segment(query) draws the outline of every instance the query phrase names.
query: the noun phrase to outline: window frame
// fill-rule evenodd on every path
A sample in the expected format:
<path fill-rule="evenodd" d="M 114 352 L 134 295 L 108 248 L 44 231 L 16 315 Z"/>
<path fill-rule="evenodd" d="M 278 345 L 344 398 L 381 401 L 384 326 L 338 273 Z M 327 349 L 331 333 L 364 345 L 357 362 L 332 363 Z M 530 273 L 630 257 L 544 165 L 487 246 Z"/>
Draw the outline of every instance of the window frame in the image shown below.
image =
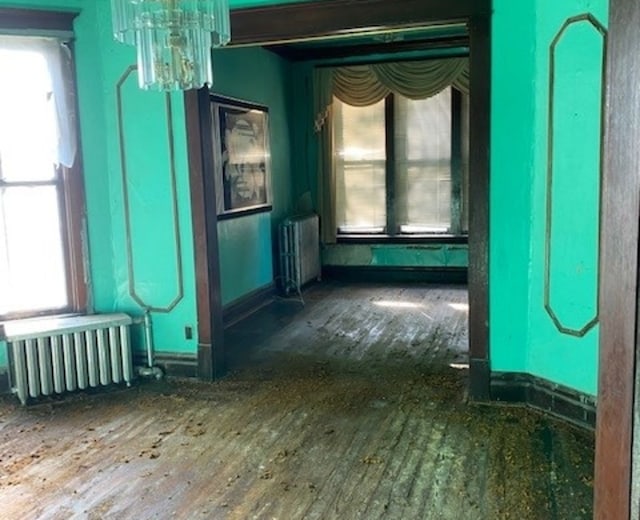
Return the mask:
<path fill-rule="evenodd" d="M 77 153 L 72 167 L 57 165 L 55 178 L 47 181 L 8 181 L 0 178 L 0 188 L 39 186 L 56 186 L 58 200 L 64 262 L 66 273 L 67 305 L 59 308 L 14 312 L 0 314 L 0 323 L 8 320 L 80 313 L 87 312 L 89 303 L 89 288 L 87 280 L 88 264 L 88 254 L 86 246 L 86 206 L 81 142 L 79 121 L 76 116 Z M 35 9 L 9 8 L 0 8 L 0 34 L 40 37 L 60 37 L 61 32 L 69 35 L 68 47 L 71 53 L 72 65 L 67 84 L 72 86 L 75 103 L 75 113 L 78 114 L 77 89 L 77 80 L 73 39 L 73 21 L 79 13 L 75 11 L 60 12 Z"/>
<path fill-rule="evenodd" d="M 341 232 L 340 227 L 336 227 L 336 243 L 351 244 L 401 243 L 405 244 L 418 243 L 468 244 L 468 229 L 463 232 L 463 221 L 464 213 L 462 209 L 464 202 L 463 176 L 462 137 L 462 93 L 451 85 L 451 123 L 452 127 L 451 140 L 451 173 L 452 229 L 457 232 L 451 233 L 413 233 L 401 232 L 396 221 L 395 194 L 396 177 L 395 128 L 396 123 L 395 112 L 395 93 L 389 93 L 385 98 L 385 137 L 386 159 L 385 169 L 386 197 L 386 223 L 385 232 L 379 233 L 355 233 Z M 453 213 L 455 204 L 458 208 L 457 217 Z"/>

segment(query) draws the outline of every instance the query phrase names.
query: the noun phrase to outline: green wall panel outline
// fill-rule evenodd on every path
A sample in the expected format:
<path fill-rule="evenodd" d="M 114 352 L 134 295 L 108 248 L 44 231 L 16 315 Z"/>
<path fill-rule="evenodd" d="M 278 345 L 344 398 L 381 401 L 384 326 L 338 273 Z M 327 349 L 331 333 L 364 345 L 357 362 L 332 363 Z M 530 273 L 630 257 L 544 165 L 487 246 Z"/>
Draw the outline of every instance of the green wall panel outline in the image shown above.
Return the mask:
<path fill-rule="evenodd" d="M 600 140 L 603 124 L 602 109 L 596 125 L 590 117 L 593 107 L 600 104 L 605 71 L 606 28 L 591 14 L 582 14 L 566 19 L 552 41 L 549 50 L 548 158 L 546 186 L 546 216 L 544 280 L 544 307 L 559 333 L 582 338 L 598 324 L 599 211 L 602 158 Z M 589 66 L 598 55 L 585 45 L 586 38 L 598 38 L 601 63 L 599 71 Z M 569 78 L 569 85 L 559 86 L 562 76 Z M 557 153 L 558 144 L 562 145 L 562 153 Z M 575 54 L 578 48 L 582 49 L 582 55 Z"/>
<path fill-rule="evenodd" d="M 139 293 L 136 284 L 136 277 L 134 243 L 132 236 L 132 222 L 127 161 L 127 150 L 125 136 L 123 102 L 124 95 L 123 88 L 126 82 L 137 69 L 137 65 L 132 65 L 127 68 L 116 84 L 117 99 L 118 132 L 120 148 L 120 156 L 123 199 L 127 263 L 129 283 L 129 293 L 132 299 L 145 310 L 161 313 L 170 313 L 184 297 L 184 288 L 182 262 L 182 251 L 178 217 L 179 213 L 178 206 L 175 149 L 173 130 L 173 122 L 171 98 L 170 94 L 165 94 L 164 108 L 167 120 L 167 139 L 169 156 L 170 192 L 172 203 L 173 237 L 175 246 L 175 258 L 176 292 L 169 303 L 163 306 L 149 304 Z"/>

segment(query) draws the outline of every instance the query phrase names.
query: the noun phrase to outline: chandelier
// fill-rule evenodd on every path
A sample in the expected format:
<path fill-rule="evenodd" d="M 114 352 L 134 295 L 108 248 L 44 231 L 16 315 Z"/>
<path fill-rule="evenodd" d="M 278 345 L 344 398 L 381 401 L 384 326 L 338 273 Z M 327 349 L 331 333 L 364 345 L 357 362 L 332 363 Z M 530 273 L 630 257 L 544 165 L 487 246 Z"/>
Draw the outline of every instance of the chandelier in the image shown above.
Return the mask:
<path fill-rule="evenodd" d="M 122 43 L 135 46 L 137 50 L 137 58 L 139 85 L 141 89 L 165 91 L 193 89 L 212 84 L 211 48 L 226 45 L 230 40 L 230 23 L 229 0 L 111 0 L 114 39 Z"/>

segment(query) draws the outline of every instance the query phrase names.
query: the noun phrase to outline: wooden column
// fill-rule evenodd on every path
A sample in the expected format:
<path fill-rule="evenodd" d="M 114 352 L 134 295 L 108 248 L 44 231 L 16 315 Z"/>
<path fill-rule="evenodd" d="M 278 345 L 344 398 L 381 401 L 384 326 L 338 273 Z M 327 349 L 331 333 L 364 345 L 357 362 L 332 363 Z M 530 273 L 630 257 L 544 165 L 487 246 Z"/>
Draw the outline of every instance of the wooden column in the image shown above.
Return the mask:
<path fill-rule="evenodd" d="M 215 187 L 213 169 L 212 130 L 212 122 L 208 89 L 204 88 L 198 91 L 190 90 L 185 93 L 185 102 L 188 148 L 195 263 L 198 324 L 198 376 L 205 380 L 213 380 L 223 375 L 226 370 L 222 313 L 221 289 L 217 226 L 217 216 L 215 206 Z"/>
<path fill-rule="evenodd" d="M 490 16 L 473 16 L 469 22 L 470 40 L 470 161 L 469 184 L 469 265 L 468 269 L 470 369 L 469 396 L 476 400 L 488 400 L 490 396 L 489 305 L 489 239 L 490 154 L 491 84 L 491 25 Z"/>
<path fill-rule="evenodd" d="M 600 281 L 600 367 L 597 412 L 594 513 L 596 519 L 627 520 L 630 516 L 631 476 L 634 382 L 634 370 L 638 342 L 637 331 L 638 291 L 638 238 L 640 175 L 640 51 L 640 3 L 636 0 L 611 0 L 606 76 L 605 130 L 603 155 L 604 161 L 602 191 Z"/>

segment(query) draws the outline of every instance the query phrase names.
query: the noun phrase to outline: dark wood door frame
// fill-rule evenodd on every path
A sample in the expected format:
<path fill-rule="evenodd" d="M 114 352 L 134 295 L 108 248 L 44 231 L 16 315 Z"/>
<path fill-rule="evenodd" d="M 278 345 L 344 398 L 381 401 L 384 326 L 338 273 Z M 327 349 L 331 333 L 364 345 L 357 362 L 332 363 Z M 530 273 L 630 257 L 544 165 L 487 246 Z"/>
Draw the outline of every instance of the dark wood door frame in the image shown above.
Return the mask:
<path fill-rule="evenodd" d="M 212 119 L 210 113 L 210 94 L 208 88 L 185 92 L 185 107 L 188 149 L 195 264 L 198 325 L 198 377 L 204 380 L 213 380 L 223 375 L 226 369 L 223 335 L 222 305 L 218 245 L 217 220 L 214 174 L 214 163 L 212 142 Z"/>
<path fill-rule="evenodd" d="M 634 379 L 638 348 L 638 249 L 640 206 L 640 99 L 637 92 L 640 81 L 640 30 L 640 4 L 635 0 L 611 0 L 607 52 L 605 122 L 603 160 L 601 224 L 600 297 L 600 354 L 597 416 L 594 503 L 594 517 L 598 519 L 625 520 L 630 518 L 634 395 Z"/>
<path fill-rule="evenodd" d="M 463 21 L 469 26 L 471 91 L 470 154 L 470 203 L 469 274 L 470 398 L 481 400 L 489 398 L 489 194 L 491 30 L 491 0 L 357 0 L 326 0 L 322 2 L 299 3 L 233 10 L 231 14 L 232 45 L 264 45 L 360 33 L 374 29 L 379 31 Z M 197 289 L 200 345 L 198 356 L 199 374 L 209 380 L 224 372 L 224 350 L 222 328 L 222 307 L 220 299 L 220 279 L 213 179 L 213 159 L 210 152 L 210 122 L 207 91 L 186 93 L 186 113 L 188 129 L 193 228 L 195 244 Z"/>

